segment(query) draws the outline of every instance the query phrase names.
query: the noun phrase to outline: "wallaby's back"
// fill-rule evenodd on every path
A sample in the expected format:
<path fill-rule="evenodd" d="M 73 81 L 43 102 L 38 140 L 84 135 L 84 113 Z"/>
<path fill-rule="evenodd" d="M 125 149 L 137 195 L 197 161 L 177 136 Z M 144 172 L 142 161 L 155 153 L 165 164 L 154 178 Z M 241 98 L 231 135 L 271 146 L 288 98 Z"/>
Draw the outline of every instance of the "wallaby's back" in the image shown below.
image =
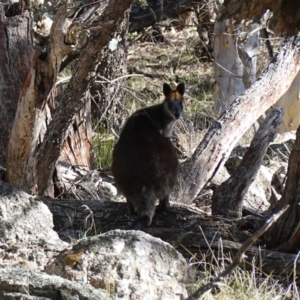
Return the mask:
<path fill-rule="evenodd" d="M 156 201 L 160 199 L 160 207 L 165 208 L 168 204 L 168 197 L 177 180 L 179 162 L 177 156 L 175 148 L 168 137 L 171 133 L 172 127 L 175 121 L 180 117 L 183 108 L 182 104 L 184 89 L 184 84 L 177 85 L 176 90 L 172 90 L 166 83 L 163 90 L 166 98 L 163 103 L 142 109 L 134 113 L 127 121 L 122 131 L 119 139 L 113 151 L 113 158 L 112 169 L 118 189 L 126 198 L 131 213 L 137 212 L 139 219 L 133 224 L 133 228 L 140 229 L 151 224 L 152 218 L 154 214 Z"/>

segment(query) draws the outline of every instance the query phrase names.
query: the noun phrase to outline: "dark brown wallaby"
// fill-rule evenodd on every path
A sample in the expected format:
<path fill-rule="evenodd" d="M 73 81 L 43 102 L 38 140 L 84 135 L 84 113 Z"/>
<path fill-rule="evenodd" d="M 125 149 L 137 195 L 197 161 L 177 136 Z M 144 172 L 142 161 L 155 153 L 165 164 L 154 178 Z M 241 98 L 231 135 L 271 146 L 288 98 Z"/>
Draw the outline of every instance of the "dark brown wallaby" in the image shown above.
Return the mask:
<path fill-rule="evenodd" d="M 160 104 L 141 109 L 132 114 L 126 123 L 122 131 L 119 139 L 114 148 L 113 153 L 112 171 L 119 191 L 125 196 L 129 207 L 130 213 L 137 213 L 138 218 L 132 225 L 132 229 L 140 229 L 151 224 L 155 209 L 156 202 L 159 198 L 159 208 L 164 210 L 169 204 L 169 195 L 177 180 L 179 164 L 175 148 L 169 138 L 171 134 L 174 123 L 179 119 L 183 111 L 183 95 L 186 88 L 182 82 L 173 91 L 169 85 L 165 83 L 162 88 L 166 99 Z"/>

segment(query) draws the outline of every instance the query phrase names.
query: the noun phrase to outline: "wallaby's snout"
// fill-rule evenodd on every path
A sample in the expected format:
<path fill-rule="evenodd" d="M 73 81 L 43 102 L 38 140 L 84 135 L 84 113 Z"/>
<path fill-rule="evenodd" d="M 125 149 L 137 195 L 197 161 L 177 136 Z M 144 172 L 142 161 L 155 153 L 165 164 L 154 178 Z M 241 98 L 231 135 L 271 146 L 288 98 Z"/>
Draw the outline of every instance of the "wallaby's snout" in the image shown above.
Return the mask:
<path fill-rule="evenodd" d="M 165 109 L 165 112 L 171 117 L 176 120 L 178 120 L 181 116 L 183 112 L 183 96 L 185 91 L 185 87 L 184 83 L 180 83 L 176 88 L 175 91 L 174 89 L 173 91 L 169 85 L 165 83 L 163 86 L 163 90 L 165 97 L 164 105 Z"/>
<path fill-rule="evenodd" d="M 181 116 L 183 112 L 183 103 L 181 99 L 180 100 L 174 99 L 176 100 L 170 100 L 168 103 L 167 108 L 171 116 L 175 116 L 174 117 L 177 121 Z"/>

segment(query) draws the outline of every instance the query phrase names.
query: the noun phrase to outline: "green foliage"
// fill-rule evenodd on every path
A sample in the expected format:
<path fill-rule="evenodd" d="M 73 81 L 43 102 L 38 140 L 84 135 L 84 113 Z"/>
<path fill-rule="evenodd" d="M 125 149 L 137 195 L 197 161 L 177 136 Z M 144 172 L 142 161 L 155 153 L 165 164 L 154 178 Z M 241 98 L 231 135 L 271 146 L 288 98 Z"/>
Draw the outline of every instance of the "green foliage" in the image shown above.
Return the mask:
<path fill-rule="evenodd" d="M 112 151 L 115 143 L 115 139 L 113 135 L 109 134 L 108 131 L 100 128 L 97 128 L 93 135 L 93 142 L 95 154 L 98 169 L 99 168 L 105 168 L 110 166 L 112 162 Z"/>
<path fill-rule="evenodd" d="M 138 0 L 138 4 L 142 7 L 148 7 L 148 3 L 147 0 Z"/>

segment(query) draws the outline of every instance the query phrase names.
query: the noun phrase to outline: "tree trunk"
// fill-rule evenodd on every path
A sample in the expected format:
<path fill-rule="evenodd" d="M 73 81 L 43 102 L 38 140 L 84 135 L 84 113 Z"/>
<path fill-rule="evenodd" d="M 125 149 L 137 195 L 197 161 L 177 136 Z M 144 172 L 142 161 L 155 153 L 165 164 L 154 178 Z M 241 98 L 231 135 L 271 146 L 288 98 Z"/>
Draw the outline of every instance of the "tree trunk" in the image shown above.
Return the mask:
<path fill-rule="evenodd" d="M 69 127 L 68 131 L 68 135 L 65 141 L 59 156 L 58 161 L 66 162 L 71 165 L 85 166 L 89 170 L 96 168 L 96 161 L 94 155 L 92 140 L 92 123 L 91 106 L 91 102 L 90 97 L 86 97 L 83 108 L 77 113 L 73 122 Z"/>
<path fill-rule="evenodd" d="M 107 44 L 115 30 L 116 30 L 123 15 L 130 5 L 132 0 L 109 0 L 98 21 L 102 26 L 101 30 L 94 34 L 90 39 L 85 47 L 80 59 L 80 63 L 74 73 L 64 95 L 64 100 L 54 115 L 52 122 L 50 124 L 44 140 L 37 154 L 37 161 L 35 171 L 35 183 L 38 187 L 38 194 L 43 195 L 48 185 L 48 181 L 52 176 L 55 164 L 66 136 L 67 127 L 71 124 L 73 116 L 84 104 L 83 97 L 92 75 L 95 70 L 95 61 L 102 61 L 102 55 L 100 50 Z"/>
<path fill-rule="evenodd" d="M 283 109 L 273 109 L 268 115 L 255 135 L 253 140 L 236 171 L 232 174 L 230 178 L 221 184 L 214 192 L 212 199 L 212 215 L 221 215 L 227 218 L 242 218 L 243 199 L 255 177 L 260 167 L 269 145 L 273 140 L 275 135 L 282 120 L 283 114 Z"/>
<path fill-rule="evenodd" d="M 250 34 L 259 26 L 257 24 L 247 25 L 241 25 L 235 26 L 232 19 L 221 22 L 216 22 L 214 29 L 214 61 L 215 83 L 213 84 L 214 98 L 214 112 L 217 117 L 221 115 L 230 105 L 236 97 L 240 96 L 247 89 L 253 84 L 256 78 L 256 65 L 259 43 L 258 39 L 259 35 L 257 30 L 254 34 Z"/>
<path fill-rule="evenodd" d="M 287 38 L 279 50 L 275 59 L 271 62 L 266 70 L 261 77 L 243 95 L 236 98 L 226 111 L 222 114 L 218 120 L 213 123 L 206 135 L 193 154 L 191 158 L 184 162 L 181 167 L 181 174 L 182 188 L 177 196 L 189 203 L 196 197 L 203 187 L 226 161 L 235 145 L 248 128 L 272 105 L 287 91 L 300 70 L 300 33 L 298 36 Z"/>
<path fill-rule="evenodd" d="M 55 109 L 55 105 L 57 94 L 54 85 L 63 58 L 74 50 L 71 47 L 66 45 L 62 39 L 66 33 L 66 8 L 59 11 L 51 29 L 50 45 L 56 47 L 50 51 L 45 59 L 40 50 L 32 48 L 32 54 L 33 58 L 31 68 L 25 80 L 20 96 L 14 100 L 19 102 L 8 146 L 7 167 L 6 180 L 16 186 L 28 192 L 35 194 L 37 193 L 37 187 L 34 183 L 35 179 L 34 169 L 36 152 L 40 143 L 43 139 L 48 125 L 51 121 L 53 112 Z M 26 33 L 29 39 L 33 40 L 33 32 L 30 26 Z"/>
<path fill-rule="evenodd" d="M 286 92 L 278 101 L 275 105 L 277 107 L 283 107 L 285 112 L 282 126 L 280 127 L 279 132 L 282 133 L 291 131 L 296 130 L 300 124 L 300 71 L 288 90 Z"/>
<path fill-rule="evenodd" d="M 67 18 L 67 8 L 63 8 L 58 12 L 52 26 L 50 38 L 50 44 L 46 58 L 37 51 L 33 52 L 33 59 L 31 68 L 21 94 L 8 148 L 6 180 L 17 187 L 33 194 L 42 194 L 47 193 L 53 195 L 53 190 L 51 181 L 56 162 L 60 156 L 69 132 L 70 126 L 79 125 L 74 122 L 74 115 L 84 107 L 85 101 L 84 93 L 94 75 L 96 63 L 102 59 L 101 49 L 107 44 L 118 25 L 121 18 L 133 0 L 108 0 L 88 8 L 86 13 L 70 24 Z M 57 77 L 63 59 L 74 52 L 78 48 L 82 41 L 86 42 L 73 76 L 58 107 L 55 111 L 52 120 L 48 120 L 44 116 L 47 112 L 48 99 Z M 89 40 L 85 29 L 90 29 L 92 33 Z M 93 16 L 86 21 L 86 14 Z M 47 129 L 44 137 L 42 127 Z M 103 13 L 97 14 L 96 9 Z"/>
<path fill-rule="evenodd" d="M 125 88 L 127 78 L 123 76 L 127 73 L 127 38 L 128 30 L 129 10 L 124 15 L 124 17 L 118 28 L 115 32 L 112 41 L 101 49 L 102 59 L 97 68 L 97 76 L 91 87 L 91 95 L 93 99 L 92 106 L 92 113 L 95 124 L 96 125 L 102 124 L 105 128 L 114 128 L 118 130 L 121 128 L 126 117 L 127 117 L 125 108 L 126 92 Z"/>
<path fill-rule="evenodd" d="M 283 206 L 289 205 L 289 208 L 282 218 L 275 224 L 271 228 L 264 236 L 264 240 L 267 246 L 274 249 L 275 247 L 281 251 L 292 252 L 298 252 L 300 245 L 300 231 L 299 226 L 300 212 L 299 208 L 300 196 L 300 127 L 298 127 L 295 144 L 290 155 L 287 176 L 287 180 L 283 195 L 276 210 L 280 210 Z"/>
<path fill-rule="evenodd" d="M 7 154 L 7 146 L 17 107 L 18 99 L 23 85 L 27 77 L 33 61 L 33 40 L 29 30 L 32 28 L 32 15 L 27 11 L 21 16 L 6 17 L 5 14 L 4 5 L 0 5 L 0 90 L 0 165 L 5 166 Z"/>

